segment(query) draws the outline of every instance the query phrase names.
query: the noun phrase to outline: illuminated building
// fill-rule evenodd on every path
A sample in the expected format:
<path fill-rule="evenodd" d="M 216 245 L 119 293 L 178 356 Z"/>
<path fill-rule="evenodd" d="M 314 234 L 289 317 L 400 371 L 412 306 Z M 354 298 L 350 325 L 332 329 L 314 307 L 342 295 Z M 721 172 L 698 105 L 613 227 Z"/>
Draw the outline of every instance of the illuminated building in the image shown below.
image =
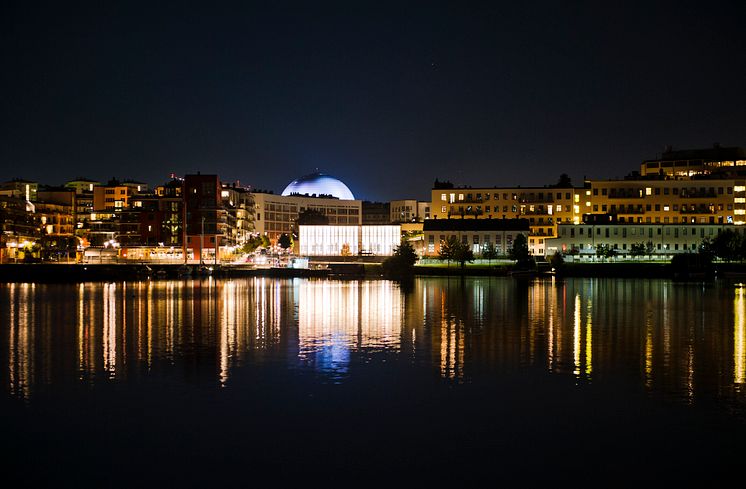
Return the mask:
<path fill-rule="evenodd" d="M 738 147 L 722 147 L 716 143 L 712 148 L 684 150 L 674 150 L 668 146 L 660 158 L 642 161 L 640 176 L 650 176 L 663 175 L 669 177 L 690 177 L 698 175 L 716 174 L 733 175 L 746 175 L 746 149 Z"/>
<path fill-rule="evenodd" d="M 519 234 L 528 235 L 530 229 L 528 220 L 524 219 L 430 219 L 425 221 L 423 226 L 425 247 L 424 252 L 425 256 L 437 256 L 440 251 L 441 243 L 445 242 L 449 237 L 454 236 L 464 244 L 468 244 L 475 253 L 480 253 L 486 245 L 490 244 L 494 245 L 498 254 L 505 255 L 512 246 L 514 240 Z"/>
<path fill-rule="evenodd" d="M 421 222 L 426 219 L 430 219 L 430 202 L 424 202 L 413 199 L 405 199 L 403 200 L 394 200 L 390 202 L 390 219 L 391 223 Z"/>
<path fill-rule="evenodd" d="M 355 200 L 354 196 L 348 187 L 340 180 L 330 175 L 317 172 L 299 178 L 288 184 L 282 193 L 282 196 L 300 195 L 326 197 L 336 198 L 342 200 Z"/>
<path fill-rule="evenodd" d="M 184 188 L 183 192 L 186 229 L 185 256 L 193 256 L 195 260 L 204 261 L 217 260 L 217 251 L 226 234 L 227 221 L 226 212 L 222 205 L 222 188 L 217 175 L 204 175 L 199 173 L 195 175 L 186 175 L 184 179 Z"/>
<path fill-rule="evenodd" d="M 227 225 L 227 241 L 229 245 L 235 245 L 239 246 L 246 242 L 254 230 L 254 213 L 255 209 L 254 204 L 253 197 L 249 189 L 241 187 L 239 182 L 235 182 L 231 184 L 223 184 L 221 192 L 222 205 L 226 209 Z"/>
<path fill-rule="evenodd" d="M 115 211 L 130 207 L 130 198 L 137 193 L 137 185 L 127 182 L 122 182 L 115 179 L 109 181 L 106 185 L 94 185 L 93 190 L 93 211 Z"/>
<path fill-rule="evenodd" d="M 276 241 L 280 235 L 293 232 L 293 228 L 300 214 L 307 209 L 312 209 L 325 215 L 331 225 L 361 225 L 362 205 L 361 200 L 342 200 L 328 197 L 294 196 L 283 196 L 255 191 L 251 194 L 254 201 L 254 231 L 260 234 L 266 234 L 272 242 Z"/>
<path fill-rule="evenodd" d="M 437 182 L 432 190 L 431 219 L 527 219 L 530 229 L 528 243 L 530 253 L 537 255 L 544 255 L 544 240 L 556 236 L 556 225 L 560 223 L 579 223 L 583 213 L 580 204 L 580 195 L 583 189 L 568 187 L 482 187 L 478 188 L 464 187 L 455 187 L 447 182 Z"/>
<path fill-rule="evenodd" d="M 299 238 L 300 254 L 304 256 L 320 256 L 365 255 L 388 256 L 392 255 L 395 247 L 400 245 L 401 239 L 401 231 L 399 225 L 299 225 Z"/>
<path fill-rule="evenodd" d="M 729 179 L 626 179 L 624 180 L 590 180 L 586 182 L 586 188 L 582 190 L 580 201 L 583 214 L 608 214 L 616 216 L 619 223 L 632 223 L 743 224 L 746 211 L 746 181 Z"/>
<path fill-rule="evenodd" d="M 37 193 L 39 185 L 37 182 L 21 179 L 14 179 L 0 184 L 0 195 L 24 198 L 27 201 L 33 202 L 37 200 Z"/>
<path fill-rule="evenodd" d="M 78 195 L 86 193 L 92 193 L 94 187 L 101 184 L 100 182 L 82 177 L 79 177 L 74 180 L 71 180 L 65 183 L 63 187 L 71 189 Z"/>
<path fill-rule="evenodd" d="M 579 258 L 595 259 L 598 245 L 605 245 L 616 250 L 618 260 L 633 258 L 631 252 L 633 244 L 651 245 L 651 256 L 667 259 L 676 254 L 696 252 L 704 239 L 714 239 L 719 232 L 732 226 L 721 224 L 670 224 L 630 223 L 622 224 L 609 222 L 605 223 L 600 221 L 596 223 L 586 223 L 578 225 L 566 224 L 558 224 L 558 237 L 546 240 L 548 256 L 557 252 L 575 255 Z"/>

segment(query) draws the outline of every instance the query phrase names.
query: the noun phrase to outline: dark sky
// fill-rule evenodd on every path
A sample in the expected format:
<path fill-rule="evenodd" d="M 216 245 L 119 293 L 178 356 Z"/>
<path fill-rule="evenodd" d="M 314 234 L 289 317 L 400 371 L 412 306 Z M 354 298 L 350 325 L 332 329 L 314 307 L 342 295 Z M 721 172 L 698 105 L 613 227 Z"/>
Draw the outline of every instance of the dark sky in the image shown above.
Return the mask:
<path fill-rule="evenodd" d="M 344 180 L 359 199 L 427 198 L 435 177 L 469 185 L 541 185 L 555 182 L 559 174 L 567 171 L 573 179 L 621 177 L 670 144 L 677 148 L 707 147 L 718 141 L 722 146 L 746 146 L 746 4 L 709 2 L 629 5 L 625 2 L 514 2 L 510 5 L 384 2 L 295 5 L 287 3 L 126 3 L 100 2 L 84 7 L 26 1 L 15 4 L 5 1 L 0 8 L 0 180 L 20 177 L 58 184 L 80 175 L 98 179 L 131 178 L 157 184 L 167 180 L 169 173 L 218 173 L 221 178 L 281 191 L 290 180 L 318 168 Z"/>

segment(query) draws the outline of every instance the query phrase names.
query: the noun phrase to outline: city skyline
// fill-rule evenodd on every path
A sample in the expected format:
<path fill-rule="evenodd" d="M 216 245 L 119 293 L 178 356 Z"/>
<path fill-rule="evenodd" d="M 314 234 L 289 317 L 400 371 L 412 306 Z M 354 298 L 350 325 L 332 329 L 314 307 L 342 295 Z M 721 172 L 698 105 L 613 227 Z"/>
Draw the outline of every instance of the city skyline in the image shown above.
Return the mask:
<path fill-rule="evenodd" d="M 620 177 L 670 144 L 675 148 L 743 145 L 745 98 L 739 82 L 746 73 L 743 59 L 732 56 L 746 47 L 739 33 L 737 2 L 672 9 L 660 4 L 635 7 L 536 5 L 485 8 L 439 4 L 416 7 L 319 5 L 291 8 L 243 5 L 206 10 L 149 6 L 145 11 L 134 4 L 96 7 L 5 5 L 2 16 L 4 74 L 0 80 L 4 93 L 0 154 L 3 180 L 19 177 L 42 181 L 73 167 L 70 178 L 80 175 L 103 180 L 119 174 L 155 184 L 171 173 L 217 173 L 227 181 L 251 181 L 255 187 L 280 190 L 295 177 L 320 169 L 348 183 L 363 200 L 391 200 L 407 195 L 408 188 L 422 188 L 423 198 L 434 177 L 464 184 L 504 181 L 504 185 L 534 185 L 567 172 L 573 180 Z"/>

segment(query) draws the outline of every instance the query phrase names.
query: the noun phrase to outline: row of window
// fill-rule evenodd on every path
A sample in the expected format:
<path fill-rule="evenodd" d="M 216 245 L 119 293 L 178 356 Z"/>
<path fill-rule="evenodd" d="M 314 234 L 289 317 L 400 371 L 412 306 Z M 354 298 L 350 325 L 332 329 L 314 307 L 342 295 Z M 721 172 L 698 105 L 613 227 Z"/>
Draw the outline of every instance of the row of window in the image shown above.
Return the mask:
<path fill-rule="evenodd" d="M 683 187 L 659 186 L 657 187 L 633 188 L 621 187 L 611 187 L 593 188 L 591 193 L 595 196 L 599 195 L 614 197 L 628 197 L 658 195 L 680 195 L 683 197 L 694 197 L 704 195 L 714 195 L 733 194 L 734 187 Z"/>
<path fill-rule="evenodd" d="M 698 247 L 700 243 L 681 243 L 683 244 L 675 243 L 673 245 L 666 243 L 658 243 L 654 246 L 657 250 L 690 251 L 697 251 Z M 597 248 L 592 244 L 582 244 L 582 243 L 572 247 L 580 251 L 590 251 L 595 252 Z M 622 243 L 621 246 L 617 243 L 608 245 L 615 250 L 619 250 L 624 251 L 628 249 L 627 243 Z M 626 255 L 622 255 L 622 258 L 626 258 Z M 563 246 L 563 251 L 568 251 L 564 248 Z"/>
<path fill-rule="evenodd" d="M 514 193 L 483 193 L 480 192 L 476 193 L 441 193 L 441 201 L 453 203 L 457 201 L 480 201 L 499 200 L 502 194 L 502 200 L 547 200 L 551 201 L 554 198 L 558 200 L 562 200 L 563 192 L 546 192 Z M 572 192 L 565 192 L 563 197 L 567 200 L 572 200 Z"/>
<path fill-rule="evenodd" d="M 696 236 L 699 228 L 700 237 L 711 236 L 715 235 L 713 227 L 706 228 L 688 227 L 659 227 L 655 228 L 651 227 L 621 226 L 608 227 L 602 226 L 578 226 L 564 227 L 560 227 L 560 235 L 565 237 L 569 234 L 570 238 L 585 236 L 591 236 L 595 233 L 596 236 L 603 236 L 607 238 L 620 235 L 624 238 L 631 236 L 645 237 L 646 233 L 648 238 L 652 238 L 654 234 L 660 236 L 664 234 L 669 237 L 672 233 L 674 237 L 685 236 Z"/>

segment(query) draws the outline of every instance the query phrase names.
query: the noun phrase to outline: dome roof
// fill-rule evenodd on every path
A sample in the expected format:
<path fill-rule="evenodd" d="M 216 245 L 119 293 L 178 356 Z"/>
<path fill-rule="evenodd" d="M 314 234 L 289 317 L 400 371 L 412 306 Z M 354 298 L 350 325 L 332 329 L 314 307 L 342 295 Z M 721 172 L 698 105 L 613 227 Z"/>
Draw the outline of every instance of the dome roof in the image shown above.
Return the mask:
<path fill-rule="evenodd" d="M 307 194 L 311 195 L 316 194 L 317 196 L 328 195 L 335 197 L 341 200 L 354 200 L 355 198 L 349 188 L 341 181 L 331 175 L 316 172 L 308 175 L 303 176 L 293 181 L 286 187 L 282 193 L 283 197 L 294 194 Z"/>

